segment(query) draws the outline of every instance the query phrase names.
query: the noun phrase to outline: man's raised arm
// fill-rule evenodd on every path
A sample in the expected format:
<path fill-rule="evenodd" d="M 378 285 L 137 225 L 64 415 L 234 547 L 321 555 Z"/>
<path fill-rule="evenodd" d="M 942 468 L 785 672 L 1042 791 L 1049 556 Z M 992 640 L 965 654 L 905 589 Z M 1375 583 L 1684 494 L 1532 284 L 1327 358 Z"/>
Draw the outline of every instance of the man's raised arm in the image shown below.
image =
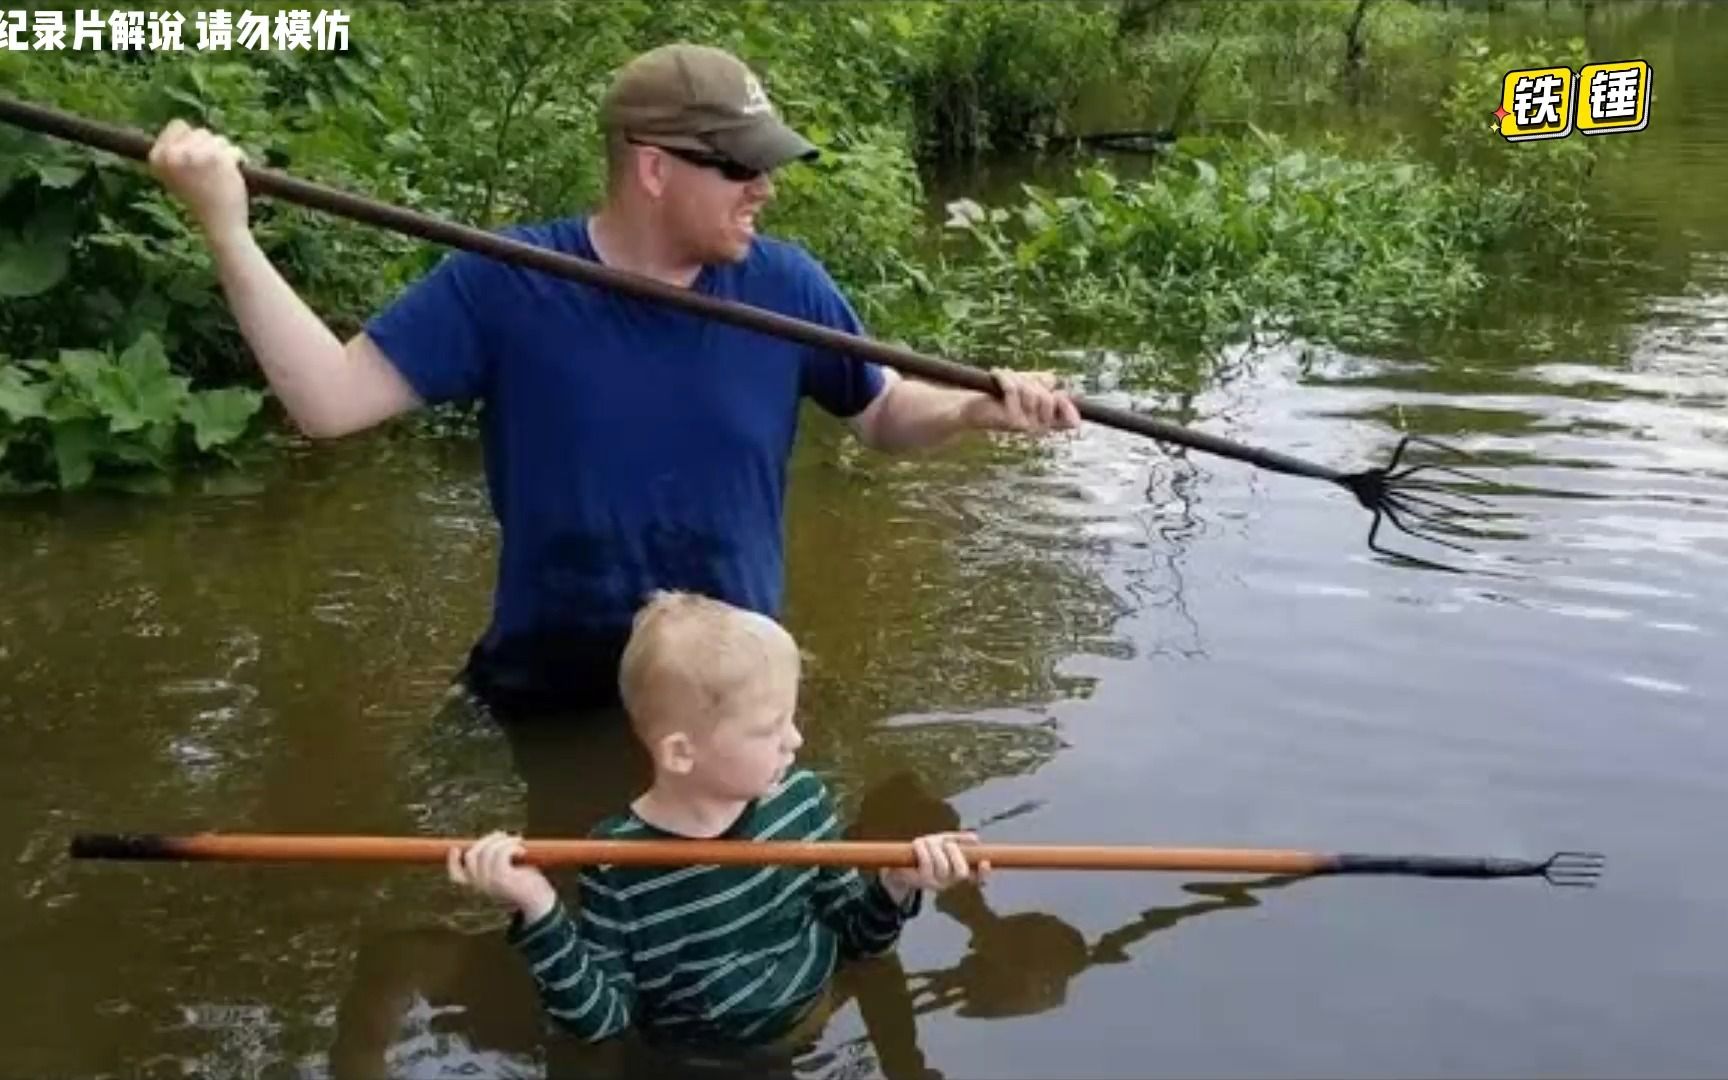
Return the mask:
<path fill-rule="evenodd" d="M 287 283 L 258 246 L 249 229 L 247 189 L 238 167 L 244 154 L 225 139 L 175 119 L 162 130 L 148 160 L 152 172 L 194 215 L 206 236 L 230 310 L 272 388 L 299 429 L 311 438 L 333 438 L 365 429 L 420 405 L 413 389 L 364 332 L 344 344 Z"/>

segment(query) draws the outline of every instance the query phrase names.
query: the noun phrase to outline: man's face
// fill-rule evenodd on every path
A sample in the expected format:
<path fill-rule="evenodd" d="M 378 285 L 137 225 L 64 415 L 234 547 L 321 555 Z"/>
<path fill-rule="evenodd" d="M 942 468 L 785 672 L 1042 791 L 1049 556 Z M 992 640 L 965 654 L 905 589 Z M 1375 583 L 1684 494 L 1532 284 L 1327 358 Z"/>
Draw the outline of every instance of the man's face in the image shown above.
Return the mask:
<path fill-rule="evenodd" d="M 728 179 L 720 169 L 692 162 L 665 152 L 663 199 L 668 221 L 679 243 L 699 262 L 740 262 L 747 256 L 756 231 L 757 215 L 774 195 L 774 184 L 768 172 L 749 180 Z"/>

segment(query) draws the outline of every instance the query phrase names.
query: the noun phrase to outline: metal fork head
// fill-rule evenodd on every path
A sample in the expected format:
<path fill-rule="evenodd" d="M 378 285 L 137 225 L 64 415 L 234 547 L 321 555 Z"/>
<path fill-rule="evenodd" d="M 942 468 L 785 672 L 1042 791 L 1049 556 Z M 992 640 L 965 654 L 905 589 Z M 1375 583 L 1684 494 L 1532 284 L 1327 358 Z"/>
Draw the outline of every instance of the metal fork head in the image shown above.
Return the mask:
<path fill-rule="evenodd" d="M 1605 868 L 1605 856 L 1599 853 L 1563 851 L 1557 853 L 1541 865 L 1542 874 L 1551 885 L 1575 887 L 1594 887 Z"/>
<path fill-rule="evenodd" d="M 1488 506 L 1487 500 L 1432 478 L 1445 475 L 1478 484 L 1488 484 L 1484 477 L 1450 466 L 1430 462 L 1401 467 L 1405 451 L 1413 444 L 1425 445 L 1464 458 L 1472 457 L 1466 452 L 1423 436 L 1407 435 L 1400 439 L 1387 465 L 1347 475 L 1343 482 L 1360 503 L 1374 514 L 1367 541 L 1372 551 L 1428 568 L 1455 571 L 1455 567 L 1387 548 L 1377 541 L 1383 521 L 1412 538 L 1466 553 L 1474 550 L 1452 537 L 1479 538 L 1486 534 L 1481 512 L 1475 508 Z"/>

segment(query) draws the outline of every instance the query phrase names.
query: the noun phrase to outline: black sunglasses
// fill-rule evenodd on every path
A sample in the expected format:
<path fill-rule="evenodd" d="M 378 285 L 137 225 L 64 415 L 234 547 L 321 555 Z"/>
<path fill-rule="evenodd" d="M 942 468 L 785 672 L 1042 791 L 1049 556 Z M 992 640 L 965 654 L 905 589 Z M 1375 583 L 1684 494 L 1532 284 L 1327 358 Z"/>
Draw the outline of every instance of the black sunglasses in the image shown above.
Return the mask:
<path fill-rule="evenodd" d="M 737 183 L 751 182 L 763 175 L 765 170 L 751 168 L 722 155 L 705 153 L 686 149 L 631 140 L 635 145 L 650 146 L 696 166 L 717 170 L 725 179 Z"/>

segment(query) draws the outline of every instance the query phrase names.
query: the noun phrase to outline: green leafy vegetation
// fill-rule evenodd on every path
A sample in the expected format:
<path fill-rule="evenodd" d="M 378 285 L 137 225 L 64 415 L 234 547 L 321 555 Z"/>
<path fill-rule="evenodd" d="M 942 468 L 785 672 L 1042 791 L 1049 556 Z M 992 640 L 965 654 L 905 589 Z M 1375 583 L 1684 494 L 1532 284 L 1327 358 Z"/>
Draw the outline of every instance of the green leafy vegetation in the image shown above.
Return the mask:
<path fill-rule="evenodd" d="M 783 171 L 768 227 L 813 249 L 856 300 L 874 334 L 978 361 L 1031 361 L 1107 348 L 1132 356 L 1128 376 L 1150 386 L 1173 372 L 1195 372 L 1224 345 L 1270 332 L 1368 342 L 1458 319 L 1483 293 L 1487 261 L 1514 255 L 1566 260 L 1587 242 L 1585 186 L 1601 148 L 1576 138 L 1510 152 L 1484 133 L 1501 72 L 1520 56 L 1494 54 L 1470 37 L 1484 5 L 1341 0 L 1299 4 L 1175 4 L 1154 0 L 827 2 L 614 0 L 605 4 L 449 1 L 356 7 L 347 52 L 0 53 L 0 91 L 100 120 L 156 131 L 175 116 L 220 130 L 259 163 L 485 229 L 590 208 L 603 192 L 595 110 L 612 69 L 638 51 L 669 40 L 701 40 L 732 49 L 761 72 L 781 110 L 825 151 L 820 162 Z M 232 451 L 264 431 L 260 376 L 224 302 L 200 235 L 183 212 L 139 165 L 0 127 L 0 341 L 13 359 L 0 361 L 0 479 L 13 491 L 165 475 Z M 259 244 L 313 308 L 343 337 L 444 254 L 430 245 L 261 199 L 252 215 Z M 1272 134 L 1277 107 L 1341 107 L 1383 91 L 1397 72 L 1444 121 L 1441 147 Z M 927 185 L 933 170 L 1007 154 L 1045 154 L 1060 179 L 1002 199 L 964 199 L 933 215 Z M 1097 157 L 1077 140 L 1100 125 L 1176 126 L 1174 149 L 1152 158 Z M 1531 43 L 1528 55 L 1545 63 L 1573 62 L 1580 44 Z M 458 416 L 424 418 L 427 433 L 468 430 Z"/>

